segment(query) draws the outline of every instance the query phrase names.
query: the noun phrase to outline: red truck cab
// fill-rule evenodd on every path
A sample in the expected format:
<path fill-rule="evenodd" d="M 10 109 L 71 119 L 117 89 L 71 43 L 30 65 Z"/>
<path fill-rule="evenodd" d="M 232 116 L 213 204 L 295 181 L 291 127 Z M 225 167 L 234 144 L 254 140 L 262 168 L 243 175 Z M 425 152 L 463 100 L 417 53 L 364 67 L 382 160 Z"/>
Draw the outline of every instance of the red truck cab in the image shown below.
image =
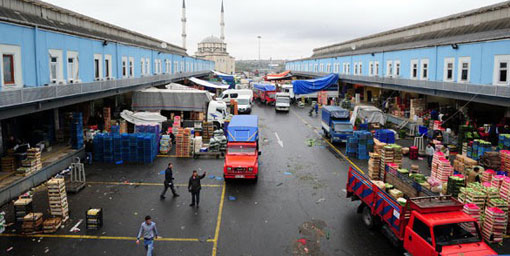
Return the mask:
<path fill-rule="evenodd" d="M 271 84 L 255 84 L 253 85 L 254 97 L 255 99 L 259 99 L 262 103 L 269 104 L 274 103 L 276 100 L 276 95 L 277 89 L 275 85 Z"/>
<path fill-rule="evenodd" d="M 387 236 L 394 245 L 401 246 L 406 250 L 408 255 L 419 256 L 459 255 L 468 256 L 497 255 L 483 240 L 478 223 L 475 219 L 462 211 L 464 205 L 451 196 L 434 196 L 409 198 L 404 206 L 384 190 L 379 187 L 360 171 L 349 167 L 347 187 L 347 197 L 354 201 L 360 200 L 361 202 L 357 212 L 362 214 L 362 219 L 366 226 L 371 229 L 381 227 L 382 232 Z"/>
<path fill-rule="evenodd" d="M 227 130 L 227 150 L 224 163 L 224 179 L 251 179 L 258 180 L 258 170 L 259 172 L 258 158 L 260 154 L 258 143 L 258 117 L 254 115 L 235 115 L 228 125 Z"/>

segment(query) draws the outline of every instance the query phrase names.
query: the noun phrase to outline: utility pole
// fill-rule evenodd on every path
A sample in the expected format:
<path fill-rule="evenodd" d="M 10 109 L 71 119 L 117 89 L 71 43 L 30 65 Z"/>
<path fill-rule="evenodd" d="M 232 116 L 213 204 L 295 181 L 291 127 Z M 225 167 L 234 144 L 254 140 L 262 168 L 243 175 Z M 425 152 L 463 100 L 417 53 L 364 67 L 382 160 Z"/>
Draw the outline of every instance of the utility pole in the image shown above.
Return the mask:
<path fill-rule="evenodd" d="M 261 48 L 260 44 L 261 40 L 261 36 L 259 36 L 261 35 L 257 36 L 258 40 L 258 60 L 260 68 L 262 66 L 261 63 Z"/>

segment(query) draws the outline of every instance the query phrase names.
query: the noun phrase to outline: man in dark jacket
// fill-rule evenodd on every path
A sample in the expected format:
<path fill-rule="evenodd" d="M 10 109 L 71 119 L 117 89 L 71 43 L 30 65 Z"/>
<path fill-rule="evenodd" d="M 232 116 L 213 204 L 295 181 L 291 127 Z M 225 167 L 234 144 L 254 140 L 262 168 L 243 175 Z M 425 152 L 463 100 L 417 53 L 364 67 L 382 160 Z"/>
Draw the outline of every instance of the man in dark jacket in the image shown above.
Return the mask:
<path fill-rule="evenodd" d="M 172 167 L 173 169 L 173 164 L 171 163 L 169 163 L 167 168 L 165 171 L 164 189 L 161 195 L 160 196 L 161 200 L 165 198 L 165 194 L 168 188 L 170 188 L 172 192 L 174 197 L 178 197 L 180 195 L 176 193 L 173 182 L 174 178 L 173 177 L 173 172 Z"/>
<path fill-rule="evenodd" d="M 204 178 L 206 174 L 206 172 L 199 176 L 196 170 L 194 170 L 192 175 L 189 180 L 188 187 L 188 191 L 191 193 L 192 197 L 192 202 L 189 206 L 195 206 L 195 202 L 196 202 L 196 206 L 198 209 L 199 205 L 200 195 L 201 186 L 201 182 L 200 180 Z"/>

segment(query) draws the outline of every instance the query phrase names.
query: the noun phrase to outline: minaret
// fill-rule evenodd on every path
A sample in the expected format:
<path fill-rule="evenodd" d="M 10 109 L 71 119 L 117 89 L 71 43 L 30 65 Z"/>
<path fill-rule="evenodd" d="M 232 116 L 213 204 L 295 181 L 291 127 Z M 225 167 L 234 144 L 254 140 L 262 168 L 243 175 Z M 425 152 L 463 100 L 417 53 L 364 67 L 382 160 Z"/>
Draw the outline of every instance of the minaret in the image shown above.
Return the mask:
<path fill-rule="evenodd" d="M 225 26 L 224 17 L 224 11 L 223 0 L 222 0 L 221 9 L 221 18 L 220 20 L 221 34 L 220 38 L 223 42 L 225 39 L 225 35 L 224 30 Z"/>
<path fill-rule="evenodd" d="M 186 30 L 186 11 L 185 0 L 183 0 L 182 5 L 182 16 L 181 20 L 182 24 L 182 35 L 181 33 L 182 39 L 182 47 L 186 49 L 186 35 L 187 37 Z"/>

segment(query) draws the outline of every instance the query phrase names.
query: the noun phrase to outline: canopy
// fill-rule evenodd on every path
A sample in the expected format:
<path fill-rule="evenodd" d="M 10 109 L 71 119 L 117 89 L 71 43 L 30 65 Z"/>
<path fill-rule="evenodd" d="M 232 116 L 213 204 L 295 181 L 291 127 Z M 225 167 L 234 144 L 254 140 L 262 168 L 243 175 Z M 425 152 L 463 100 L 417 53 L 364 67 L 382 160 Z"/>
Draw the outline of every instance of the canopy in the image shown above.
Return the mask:
<path fill-rule="evenodd" d="M 356 119 L 356 118 L 360 118 L 364 123 L 365 120 L 369 123 L 379 123 L 382 125 L 384 125 L 386 121 L 386 117 L 383 112 L 379 109 L 373 106 L 356 106 L 353 111 L 350 122 L 354 127 Z"/>
<path fill-rule="evenodd" d="M 212 100 L 212 98 L 209 92 L 204 90 L 176 89 L 165 89 L 149 88 L 139 91 L 135 91 L 132 98 L 132 108 L 136 111 L 155 111 L 159 110 L 180 111 L 187 111 L 206 112 L 208 103 Z"/>
<path fill-rule="evenodd" d="M 307 94 L 316 92 L 321 91 L 332 85 L 336 84 L 339 78 L 337 74 L 330 74 L 330 75 L 323 77 L 315 79 L 309 80 L 296 80 L 292 81 L 294 94 Z"/>
<path fill-rule="evenodd" d="M 292 76 L 293 75 L 289 73 L 292 71 L 288 70 L 278 74 L 269 74 L 266 76 L 266 80 L 276 80 L 288 78 Z"/>
<path fill-rule="evenodd" d="M 258 140 L 258 116 L 254 115 L 234 115 L 231 120 L 227 128 L 228 141 L 232 141 L 249 142 Z"/>
<path fill-rule="evenodd" d="M 276 86 L 272 84 L 253 84 L 254 89 L 256 89 L 262 91 L 276 91 Z"/>
<path fill-rule="evenodd" d="M 230 75 L 226 74 L 216 71 L 212 70 L 213 73 L 229 84 L 231 88 L 235 87 L 235 79 L 233 75 Z"/>
<path fill-rule="evenodd" d="M 229 85 L 219 84 L 221 83 L 215 83 L 208 81 L 200 79 L 193 77 L 188 80 L 192 81 L 192 82 L 205 87 L 217 89 L 228 89 L 229 87 Z"/>
<path fill-rule="evenodd" d="M 163 122 L 168 121 L 166 117 L 157 112 L 134 112 L 127 110 L 123 110 L 120 114 L 121 117 L 127 121 L 136 125 L 160 124 Z"/>

